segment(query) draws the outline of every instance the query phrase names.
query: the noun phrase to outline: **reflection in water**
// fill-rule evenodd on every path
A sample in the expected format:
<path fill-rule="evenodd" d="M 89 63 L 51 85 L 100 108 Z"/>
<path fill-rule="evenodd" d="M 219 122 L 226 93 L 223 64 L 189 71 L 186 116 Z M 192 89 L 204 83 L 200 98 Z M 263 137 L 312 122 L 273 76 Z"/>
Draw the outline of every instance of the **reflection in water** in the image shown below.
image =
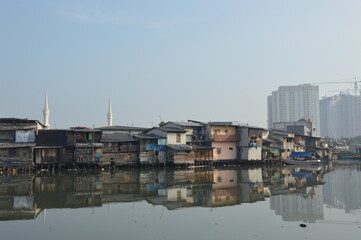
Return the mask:
<path fill-rule="evenodd" d="M 270 200 L 271 209 L 275 210 L 275 215 L 281 215 L 284 221 L 305 221 L 314 223 L 318 220 L 323 220 L 324 216 L 323 209 L 322 175 L 323 177 L 322 169 L 319 167 L 306 167 L 300 168 L 298 167 L 291 169 L 285 169 L 282 171 L 283 177 L 279 185 L 275 184 L 271 186 L 273 195 Z"/>
<path fill-rule="evenodd" d="M 35 175 L 24 175 L 0 176 L 0 220 L 32 219 L 37 218 L 40 212 L 46 209 L 63 208 L 93 208 L 112 203 L 133 202 L 144 200 L 154 205 L 161 205 L 170 210 L 193 207 L 206 207 L 213 208 L 236 205 L 244 203 L 252 203 L 270 198 L 270 208 L 285 221 L 303 221 L 314 222 L 324 219 L 323 203 L 339 208 L 343 208 L 347 211 L 361 208 L 360 172 L 353 168 L 341 168 L 329 173 L 326 165 L 325 167 L 303 168 L 299 167 L 289 168 L 264 167 L 253 168 L 215 169 L 168 169 L 122 170 L 111 172 L 86 173 L 82 172 L 59 172 L 54 174 L 46 172 Z"/>
<path fill-rule="evenodd" d="M 324 197 L 324 202 L 328 207 L 344 209 L 349 213 L 361 209 L 361 175 L 360 168 L 339 167 L 337 170 L 326 175 L 324 179 L 328 184 L 325 185 L 323 193 Z"/>

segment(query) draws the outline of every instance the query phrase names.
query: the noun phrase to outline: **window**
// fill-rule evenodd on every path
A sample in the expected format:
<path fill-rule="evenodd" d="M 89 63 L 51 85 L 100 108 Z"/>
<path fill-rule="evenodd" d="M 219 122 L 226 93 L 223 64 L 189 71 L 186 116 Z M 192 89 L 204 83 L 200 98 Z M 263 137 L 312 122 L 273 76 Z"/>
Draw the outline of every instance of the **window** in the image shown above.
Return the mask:
<path fill-rule="evenodd" d="M 220 134 L 220 130 L 218 129 L 216 129 L 214 130 L 216 135 L 219 135 Z"/>
<path fill-rule="evenodd" d="M 217 154 L 221 154 L 222 149 L 221 148 L 217 148 Z"/>
<path fill-rule="evenodd" d="M 226 135 L 228 135 L 228 129 L 226 129 L 225 132 Z"/>
<path fill-rule="evenodd" d="M 229 147 L 229 150 L 232 151 L 233 151 L 233 147 Z"/>
<path fill-rule="evenodd" d="M 91 133 L 86 133 L 86 139 L 88 140 L 92 140 L 93 138 L 93 134 Z"/>
<path fill-rule="evenodd" d="M 176 136 L 176 142 L 179 143 L 181 142 L 181 137 L 180 133 L 177 133 Z"/>
<path fill-rule="evenodd" d="M 221 183 L 222 181 L 222 177 L 218 177 L 217 180 L 218 183 Z"/>

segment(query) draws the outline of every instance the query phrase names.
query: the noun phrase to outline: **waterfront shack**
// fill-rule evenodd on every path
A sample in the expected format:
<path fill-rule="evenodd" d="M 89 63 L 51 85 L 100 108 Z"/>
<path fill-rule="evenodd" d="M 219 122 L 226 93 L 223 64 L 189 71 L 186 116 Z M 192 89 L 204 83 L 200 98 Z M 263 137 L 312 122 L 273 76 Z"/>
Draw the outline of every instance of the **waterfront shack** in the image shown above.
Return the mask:
<path fill-rule="evenodd" d="M 187 121 L 189 122 L 181 121 L 174 121 L 172 122 L 168 122 L 161 126 L 167 128 L 174 128 L 187 131 L 186 132 L 186 144 L 191 145 L 202 145 L 205 141 L 206 124 L 204 123 L 193 121 Z"/>
<path fill-rule="evenodd" d="M 100 142 L 101 140 L 102 131 L 84 127 L 75 127 L 70 129 L 72 130 L 71 134 L 75 134 L 75 164 L 78 166 L 101 166 L 103 163 L 103 153 L 102 151 L 104 145 Z"/>
<path fill-rule="evenodd" d="M 165 147 L 165 151 L 159 151 L 159 163 L 170 164 L 175 164 L 180 165 L 178 164 L 193 165 L 194 163 L 194 155 L 191 146 L 186 144 L 186 130 L 178 128 L 170 127 L 166 127 L 162 126 L 164 127 L 159 127 L 153 128 L 145 132 L 145 133 L 149 134 L 153 134 L 162 138 L 158 142 L 159 149 Z"/>
<path fill-rule="evenodd" d="M 38 121 L 34 120 L 14 118 L 0 118 L 0 167 L 5 168 L 29 168 L 34 166 L 33 159 L 33 152 L 36 145 L 37 135 L 39 130 L 46 127 Z"/>
<path fill-rule="evenodd" d="M 269 132 L 268 138 L 262 142 L 264 142 L 264 143 L 268 141 L 273 141 L 278 143 L 277 145 L 273 145 L 267 146 L 267 144 L 264 144 L 262 148 L 263 148 L 264 151 L 268 149 L 269 148 L 275 148 L 279 145 L 279 157 L 282 158 L 286 158 L 294 151 L 295 147 L 295 142 L 294 144 L 295 138 L 295 134 L 291 132 L 280 130 L 275 129 L 271 129 Z"/>
<path fill-rule="evenodd" d="M 262 152 L 263 140 L 267 139 L 270 130 L 259 127 L 247 126 L 240 126 L 240 140 L 238 144 L 239 151 L 238 152 L 238 156 L 241 162 L 242 161 L 261 161 L 262 159 Z"/>
<path fill-rule="evenodd" d="M 162 127 L 169 128 L 174 128 L 186 131 L 186 145 L 182 147 L 178 144 L 175 146 L 168 146 L 169 156 L 169 161 L 177 164 L 193 164 L 197 165 L 202 164 L 210 164 L 213 160 L 213 147 L 206 143 L 206 125 L 205 123 L 189 120 L 187 122 L 179 121 L 169 122 L 165 123 Z M 177 154 L 177 159 L 173 159 Z"/>
<path fill-rule="evenodd" d="M 69 129 L 46 129 L 39 132 L 38 142 L 35 151 L 35 162 L 37 167 L 74 167 L 97 166 L 103 165 L 103 155 L 102 151 L 103 145 L 100 141 L 101 139 L 101 131 L 82 127 L 76 127 Z"/>
<path fill-rule="evenodd" d="M 140 140 L 140 144 L 139 161 L 140 165 L 156 165 L 161 164 L 159 163 L 165 164 L 166 159 L 166 148 L 165 146 L 166 138 L 155 134 L 153 133 L 144 133 L 134 136 Z"/>
<path fill-rule="evenodd" d="M 233 162 L 237 161 L 237 144 L 240 140 L 240 137 L 238 133 L 238 123 L 234 122 L 209 122 L 207 125 L 206 141 L 207 141 L 206 147 L 207 146 L 211 147 L 213 152 L 213 162 Z"/>
<path fill-rule="evenodd" d="M 103 133 L 101 141 L 104 145 L 103 150 L 103 165 L 122 166 L 135 166 L 139 165 L 139 157 L 140 143 L 140 139 L 135 137 L 131 134 L 127 133 Z"/>
<path fill-rule="evenodd" d="M 39 131 L 37 145 L 35 148 L 35 163 L 38 169 L 39 168 L 58 167 L 73 166 L 74 162 L 74 155 L 75 141 L 74 134 L 71 134 L 72 131 L 68 129 L 46 129 Z"/>

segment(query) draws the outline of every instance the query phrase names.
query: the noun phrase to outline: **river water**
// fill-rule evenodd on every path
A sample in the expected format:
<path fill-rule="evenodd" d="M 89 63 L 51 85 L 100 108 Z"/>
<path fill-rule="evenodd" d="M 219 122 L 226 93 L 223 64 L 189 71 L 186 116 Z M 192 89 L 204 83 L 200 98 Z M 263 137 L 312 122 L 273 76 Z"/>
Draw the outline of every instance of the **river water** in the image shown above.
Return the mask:
<path fill-rule="evenodd" d="M 295 167 L 291 168 L 269 167 L 249 167 L 202 169 L 130 169 L 107 172 L 41 172 L 36 174 L 0 175 L 0 227 L 1 239 L 62 239 L 180 239 L 329 239 L 359 239 L 361 235 L 361 169 L 359 165 L 343 166 L 327 166 L 317 167 Z"/>

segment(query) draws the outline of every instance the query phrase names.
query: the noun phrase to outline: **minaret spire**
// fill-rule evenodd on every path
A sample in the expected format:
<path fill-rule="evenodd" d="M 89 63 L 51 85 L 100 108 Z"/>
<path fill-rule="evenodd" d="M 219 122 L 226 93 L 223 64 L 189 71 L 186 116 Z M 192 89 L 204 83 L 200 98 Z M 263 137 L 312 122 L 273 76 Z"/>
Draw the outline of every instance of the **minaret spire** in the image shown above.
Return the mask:
<path fill-rule="evenodd" d="M 108 121 L 108 126 L 112 126 L 112 119 L 113 121 L 112 117 L 113 119 L 112 114 L 113 116 L 112 112 L 111 103 L 111 99 L 109 99 L 109 105 L 107 117 Z"/>
<path fill-rule="evenodd" d="M 43 112 L 44 122 L 44 124 L 47 129 L 50 128 L 49 121 L 49 117 L 50 111 L 48 105 L 48 99 L 47 92 L 45 92 L 45 100 Z"/>

